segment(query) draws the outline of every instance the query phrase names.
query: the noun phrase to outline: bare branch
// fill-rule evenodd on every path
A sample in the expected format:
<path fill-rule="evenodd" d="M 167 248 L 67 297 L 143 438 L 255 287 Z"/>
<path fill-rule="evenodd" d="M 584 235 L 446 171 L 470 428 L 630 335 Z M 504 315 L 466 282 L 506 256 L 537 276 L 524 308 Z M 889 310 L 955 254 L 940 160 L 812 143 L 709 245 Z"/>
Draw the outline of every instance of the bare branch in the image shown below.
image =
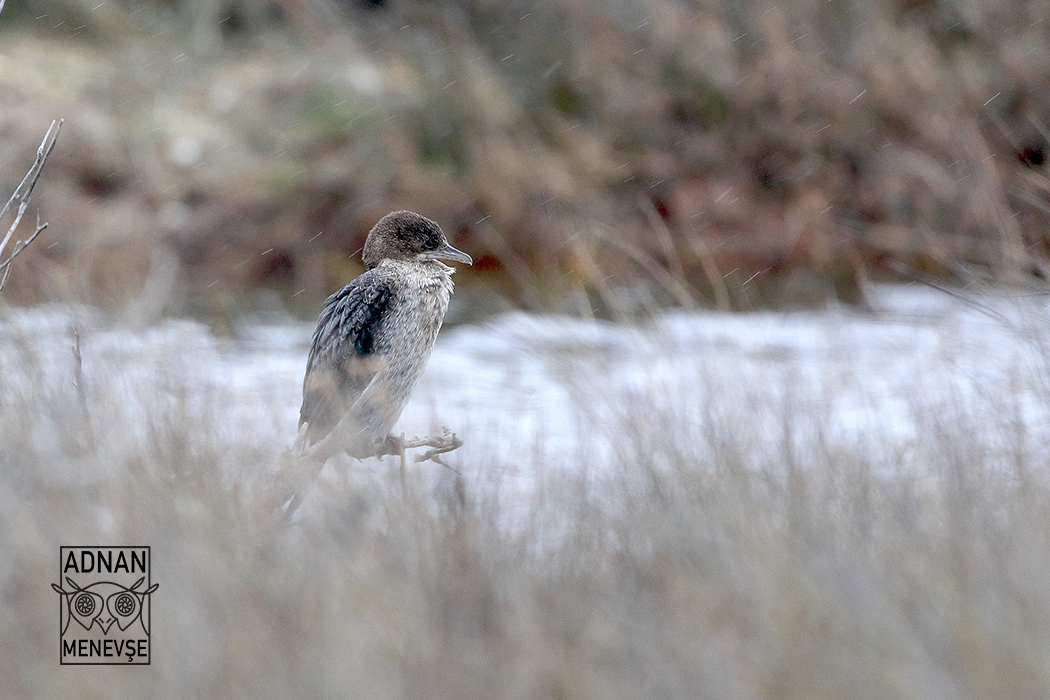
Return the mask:
<path fill-rule="evenodd" d="M 0 276 L 0 292 L 2 292 L 6 283 L 11 267 L 13 260 L 32 243 L 43 230 L 47 228 L 48 224 L 46 222 L 42 224 L 39 221 L 39 215 L 38 213 L 36 231 L 26 240 L 17 242 L 10 257 L 5 261 L 0 264 L 0 271 L 2 271 L 2 276 Z"/>
<path fill-rule="evenodd" d="M 42 170 L 44 163 L 53 149 L 64 120 L 53 120 L 37 152 L 35 162 L 0 212 L 0 219 L 6 214 L 14 202 L 18 201 L 22 210 L 26 206 Z M 12 232 L 10 230 L 4 240 L 0 245 L 0 254 L 8 242 Z"/>
<path fill-rule="evenodd" d="M 459 474 L 458 470 L 448 465 L 440 459 L 440 455 L 456 450 L 464 444 L 449 428 L 443 427 L 443 436 L 437 437 L 417 438 L 403 443 L 403 449 L 411 449 L 425 446 L 433 448 L 420 455 L 416 455 L 415 459 L 417 463 L 425 461 L 433 461 Z"/>
<path fill-rule="evenodd" d="M 63 120 L 54 120 L 50 126 L 38 149 L 35 161 L 19 185 L 0 211 L 0 220 L 2 220 L 17 202 L 17 208 L 14 219 L 0 243 L 0 257 L 15 233 L 29 204 L 30 198 L 42 171 L 44 164 L 54 148 Z M 47 227 L 47 222 L 41 225 L 38 216 L 37 227 L 33 234 L 24 241 L 16 242 L 12 254 L 0 264 L 3 276 L 0 280 L 0 292 L 2 292 L 14 258 L 33 242 L 40 233 Z M 4 1 L 0 0 L 0 11 Z"/>

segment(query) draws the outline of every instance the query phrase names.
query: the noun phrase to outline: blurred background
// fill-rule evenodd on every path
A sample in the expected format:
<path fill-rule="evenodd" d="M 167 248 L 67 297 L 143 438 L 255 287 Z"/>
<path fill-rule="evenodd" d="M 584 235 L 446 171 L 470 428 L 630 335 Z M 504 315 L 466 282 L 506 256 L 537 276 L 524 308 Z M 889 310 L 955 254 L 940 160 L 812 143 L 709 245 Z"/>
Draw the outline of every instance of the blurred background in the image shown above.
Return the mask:
<path fill-rule="evenodd" d="M 361 270 L 358 253 L 371 224 L 393 208 L 411 208 L 437 220 L 477 264 L 456 278 L 462 289 L 476 290 L 471 314 L 511 306 L 614 318 L 665 305 L 747 309 L 836 298 L 864 302 L 869 281 L 906 278 L 916 270 L 943 279 L 1023 282 L 1046 271 L 1050 190 L 1045 161 L 1050 139 L 1050 22 L 1039 0 L 791 0 L 639 0 L 464 1 L 438 4 L 408 0 L 27 0 L 7 3 L 0 25 L 0 192 L 14 190 L 52 118 L 67 120 L 33 203 L 53 228 L 15 266 L 5 296 L 9 302 L 75 301 L 120 308 L 147 293 L 155 313 L 203 314 L 213 321 L 272 304 L 311 316 L 321 299 Z"/>
<path fill-rule="evenodd" d="M 8 0 L 0 13 L 0 203 L 20 184 L 52 119 L 65 120 L 16 239 L 32 233 L 36 209 L 50 225 L 15 263 L 0 301 L 0 698 L 293 698 L 855 700 L 1044 700 L 1050 696 L 1050 248 L 1050 4 L 1043 0 L 371 0 Z M 291 524 L 275 515 L 271 479 L 295 438 L 310 336 L 323 299 L 362 271 L 359 252 L 373 223 L 399 207 L 431 216 L 476 263 L 460 267 L 445 329 L 396 429 L 410 438 L 453 430 L 465 443 L 441 464 L 332 458 Z M 152 666 L 73 669 L 58 665 L 59 547 L 86 544 L 152 546 Z"/>

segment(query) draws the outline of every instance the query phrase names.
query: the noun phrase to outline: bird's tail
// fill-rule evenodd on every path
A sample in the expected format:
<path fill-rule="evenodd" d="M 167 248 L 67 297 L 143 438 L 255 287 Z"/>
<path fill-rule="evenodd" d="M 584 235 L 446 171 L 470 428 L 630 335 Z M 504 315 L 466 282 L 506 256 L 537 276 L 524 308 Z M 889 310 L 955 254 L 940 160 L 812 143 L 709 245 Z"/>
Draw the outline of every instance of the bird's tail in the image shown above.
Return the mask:
<path fill-rule="evenodd" d="M 293 446 L 282 453 L 279 466 L 272 478 L 267 490 L 267 498 L 274 510 L 281 519 L 290 520 L 302 503 L 303 495 L 317 479 L 327 460 L 318 459 L 309 452 L 306 437 L 308 424 L 304 423 L 300 428 L 299 434 Z"/>

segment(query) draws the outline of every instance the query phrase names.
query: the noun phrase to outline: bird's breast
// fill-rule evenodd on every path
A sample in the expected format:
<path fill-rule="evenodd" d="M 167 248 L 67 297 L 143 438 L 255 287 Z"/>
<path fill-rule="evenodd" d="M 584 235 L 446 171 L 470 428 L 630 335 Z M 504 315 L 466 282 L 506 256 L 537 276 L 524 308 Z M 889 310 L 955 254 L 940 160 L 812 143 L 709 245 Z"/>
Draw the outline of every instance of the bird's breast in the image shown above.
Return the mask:
<path fill-rule="evenodd" d="M 451 290 L 451 280 L 447 274 L 434 275 L 427 271 L 410 270 L 399 276 L 397 287 L 391 297 L 390 306 L 379 333 L 375 340 L 377 354 L 385 356 L 390 370 L 389 374 L 391 381 L 407 391 L 420 376 L 428 360 L 448 306 Z"/>

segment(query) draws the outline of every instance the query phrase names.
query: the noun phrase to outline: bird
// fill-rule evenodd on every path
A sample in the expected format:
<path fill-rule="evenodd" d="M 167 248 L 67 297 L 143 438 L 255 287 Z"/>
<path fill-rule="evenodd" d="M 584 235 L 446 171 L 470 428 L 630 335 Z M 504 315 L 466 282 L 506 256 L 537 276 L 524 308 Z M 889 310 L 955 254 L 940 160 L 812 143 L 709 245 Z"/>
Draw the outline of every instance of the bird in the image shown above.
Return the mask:
<path fill-rule="evenodd" d="M 318 318 L 305 371 L 299 425 L 301 438 L 307 447 L 327 438 L 335 429 L 339 450 L 359 459 L 385 454 L 387 441 L 429 359 L 453 292 L 452 269 L 441 260 L 473 264 L 471 256 L 451 246 L 438 223 L 413 212 L 401 210 L 383 216 L 367 235 L 362 256 L 366 271 L 328 298 Z"/>

